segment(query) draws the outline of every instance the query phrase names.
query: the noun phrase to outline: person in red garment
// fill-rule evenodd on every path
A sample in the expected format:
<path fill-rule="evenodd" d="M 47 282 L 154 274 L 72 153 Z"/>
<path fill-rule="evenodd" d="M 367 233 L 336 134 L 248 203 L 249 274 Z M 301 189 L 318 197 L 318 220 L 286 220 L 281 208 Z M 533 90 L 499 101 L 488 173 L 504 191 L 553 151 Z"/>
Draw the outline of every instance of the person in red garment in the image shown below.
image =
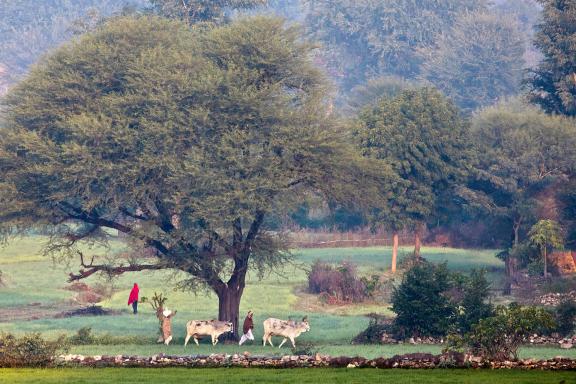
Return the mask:
<path fill-rule="evenodd" d="M 138 301 L 139 297 L 139 287 L 136 282 L 134 285 L 130 293 L 128 301 L 128 305 L 132 305 L 134 315 L 135 314 L 137 314 Z"/>

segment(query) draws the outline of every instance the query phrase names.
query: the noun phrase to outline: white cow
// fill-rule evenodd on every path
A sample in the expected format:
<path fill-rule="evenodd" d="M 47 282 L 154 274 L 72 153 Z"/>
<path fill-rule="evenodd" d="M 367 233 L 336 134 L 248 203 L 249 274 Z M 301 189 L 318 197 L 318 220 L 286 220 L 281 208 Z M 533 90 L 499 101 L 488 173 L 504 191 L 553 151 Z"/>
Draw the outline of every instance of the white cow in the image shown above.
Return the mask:
<path fill-rule="evenodd" d="M 211 336 L 212 345 L 216 345 L 218 342 L 218 337 L 224 333 L 233 331 L 233 324 L 229 322 L 213 320 L 190 320 L 186 325 L 187 333 L 184 346 L 186 346 L 190 338 L 193 337 L 196 344 L 199 345 L 198 340 L 198 336 Z"/>
<path fill-rule="evenodd" d="M 304 332 L 311 331 L 307 317 L 304 317 L 301 322 L 281 320 L 280 319 L 270 318 L 266 319 L 263 323 L 264 327 L 263 345 L 264 347 L 268 341 L 272 347 L 272 336 L 279 336 L 283 337 L 283 340 L 279 346 L 279 349 L 289 339 L 291 342 L 293 347 L 295 347 L 295 341 L 294 339 Z"/>

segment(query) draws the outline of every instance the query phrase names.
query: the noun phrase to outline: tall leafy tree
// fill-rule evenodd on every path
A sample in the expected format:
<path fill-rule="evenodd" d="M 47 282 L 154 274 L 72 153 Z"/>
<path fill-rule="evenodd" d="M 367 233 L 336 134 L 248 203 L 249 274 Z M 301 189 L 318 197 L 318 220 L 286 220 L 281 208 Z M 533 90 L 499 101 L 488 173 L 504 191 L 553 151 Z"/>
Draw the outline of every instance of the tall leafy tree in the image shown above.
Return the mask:
<path fill-rule="evenodd" d="M 422 77 L 432 83 L 464 110 L 469 112 L 479 107 L 493 104 L 504 97 L 516 94 L 519 88 L 524 66 L 523 56 L 525 47 L 523 37 L 519 32 L 515 20 L 509 16 L 500 16 L 490 13 L 467 13 L 458 18 L 449 32 L 440 36 L 437 41 L 437 46 L 423 50 L 424 58 Z"/>
<path fill-rule="evenodd" d="M 483 206 L 491 217 L 497 217 L 509 225 L 512 240 L 511 249 L 516 249 L 522 241 L 521 235 L 526 233 L 536 218 L 537 198 L 540 192 L 549 188 L 556 189 L 557 185 L 572 174 L 576 165 L 576 124 L 572 119 L 548 116 L 538 109 L 529 107 L 518 102 L 509 102 L 485 109 L 475 115 L 472 121 L 472 139 L 477 144 L 478 156 L 478 170 L 471 184 L 475 194 L 476 202 Z M 507 275 L 514 275 L 516 261 L 512 251 L 506 257 Z"/>
<path fill-rule="evenodd" d="M 415 255 L 420 256 L 420 236 L 423 225 L 435 216 L 440 202 L 466 174 L 470 155 L 470 147 L 466 140 L 468 129 L 457 108 L 437 90 L 429 88 L 402 91 L 397 97 L 384 99 L 374 107 L 365 109 L 360 115 L 356 123 L 356 132 L 365 156 L 383 160 L 390 164 L 402 181 L 393 197 L 375 218 L 391 228 L 396 233 L 403 228 L 415 228 Z"/>
<path fill-rule="evenodd" d="M 576 3 L 568 0 L 538 0 L 543 7 L 542 20 L 536 27 L 537 31 L 534 42 L 545 57 L 534 72 L 531 81 L 530 97 L 531 101 L 539 105 L 547 112 L 572 116 L 576 116 L 576 38 Z"/>
<path fill-rule="evenodd" d="M 181 288 L 207 287 L 219 297 L 219 319 L 233 322 L 237 333 L 240 302 L 249 268 L 260 272 L 283 264 L 288 256 L 283 238 L 265 227 L 265 218 L 272 212 L 287 208 L 306 190 L 346 206 L 373 205 L 388 185 L 386 166 L 363 158 L 352 144 L 348 134 L 327 113 L 324 78 L 309 59 L 311 46 L 301 41 L 301 35 L 278 19 L 252 18 L 209 29 L 189 28 L 185 23 L 154 17 L 117 18 L 59 49 L 35 66 L 28 77 L 9 93 L 6 104 L 6 120 L 0 134 L 0 222 L 5 236 L 40 224 L 54 229 L 46 251 L 58 257 L 80 255 L 81 271 L 69 274 L 72 281 L 100 273 L 113 276 L 132 271 L 171 269 L 185 273 Z M 78 250 L 79 242 L 108 241 L 110 229 L 121 232 L 138 254 L 149 254 L 150 259 L 88 259 Z"/>
<path fill-rule="evenodd" d="M 540 250 L 544 266 L 544 277 L 548 276 L 547 259 L 547 254 L 549 249 L 560 249 L 564 247 L 563 231 L 559 224 L 552 220 L 546 219 L 544 220 L 540 220 L 535 224 L 532 227 L 529 233 L 530 242 L 538 247 Z"/>

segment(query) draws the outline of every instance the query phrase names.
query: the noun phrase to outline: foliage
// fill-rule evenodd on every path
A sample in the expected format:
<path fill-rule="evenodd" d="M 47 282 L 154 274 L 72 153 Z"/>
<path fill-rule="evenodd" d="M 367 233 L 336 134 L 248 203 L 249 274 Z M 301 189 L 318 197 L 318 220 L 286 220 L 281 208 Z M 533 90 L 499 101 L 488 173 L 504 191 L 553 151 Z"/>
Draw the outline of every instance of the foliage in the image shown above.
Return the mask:
<path fill-rule="evenodd" d="M 486 301 L 489 296 L 490 283 L 486 280 L 486 272 L 482 269 L 472 269 L 469 275 L 448 272 L 445 264 L 436 265 L 425 262 L 414 265 L 404 276 L 402 283 L 395 291 L 392 298 L 392 310 L 398 315 L 394 321 L 395 331 L 399 336 L 446 336 L 449 332 L 463 335 L 482 319 L 489 317 L 493 314 L 493 306 Z"/>
<path fill-rule="evenodd" d="M 563 336 L 570 336 L 574 330 L 576 326 L 576 302 L 573 300 L 564 300 L 556 307 L 555 312 L 556 330 Z"/>
<path fill-rule="evenodd" d="M 488 359 L 501 361 L 518 358 L 518 349 L 526 337 L 535 332 L 553 328 L 555 324 L 552 315 L 544 309 L 535 307 L 522 307 L 514 303 L 506 307 L 502 306 L 498 306 L 493 317 L 481 319 L 479 323 L 473 327 L 472 332 L 466 335 L 465 340 L 468 346 L 475 355 L 481 355 Z"/>
<path fill-rule="evenodd" d="M 485 8 L 485 2 L 474 0 L 423 0 L 383 1 L 361 0 L 307 0 L 306 23 L 313 36 L 325 44 L 322 58 L 324 65 L 328 67 L 333 75 L 342 85 L 343 89 L 347 90 L 370 79 L 384 75 L 395 75 L 411 79 L 419 72 L 421 61 L 417 49 L 433 46 L 439 35 L 447 31 L 459 14 Z"/>
<path fill-rule="evenodd" d="M 576 22 L 576 4 L 572 1 L 546 0 L 537 0 L 543 7 L 541 22 L 536 27 L 537 32 L 534 41 L 535 46 L 541 51 L 544 56 L 537 69 L 534 70 L 530 83 L 531 87 L 530 96 L 531 101 L 541 106 L 547 113 L 571 116 L 576 116 L 576 42 L 574 38 Z"/>
<path fill-rule="evenodd" d="M 493 104 L 504 97 L 516 94 L 522 77 L 524 48 L 523 39 L 514 20 L 509 16 L 500 16 L 490 13 L 463 13 L 455 22 L 449 33 L 443 34 L 438 37 L 436 44 L 423 51 L 424 61 L 422 68 L 422 77 L 433 84 L 465 111 L 470 112 L 480 107 Z"/>
<path fill-rule="evenodd" d="M 539 258 L 532 261 L 527 264 L 526 267 L 528 275 L 532 277 L 539 277 L 543 275 L 544 273 L 544 263 L 543 259 Z"/>
<path fill-rule="evenodd" d="M 355 124 L 356 135 L 365 156 L 374 159 L 381 159 L 392 165 L 402 182 L 393 186 L 394 194 L 375 215 L 374 220 L 396 230 L 407 228 L 435 217 L 442 201 L 456 184 L 463 179 L 467 172 L 471 147 L 466 140 L 467 126 L 460 116 L 458 110 L 436 90 L 427 88 L 402 91 L 397 97 L 382 100 L 372 108 L 366 108 L 360 115 Z"/>
<path fill-rule="evenodd" d="M 490 284 L 487 280 L 485 270 L 479 269 L 473 269 L 468 277 L 465 281 L 463 289 L 463 297 L 458 309 L 458 320 L 457 320 L 459 331 L 462 334 L 469 332 L 475 324 L 476 324 L 482 319 L 489 317 L 493 314 L 493 306 L 485 301 L 489 295 Z"/>
<path fill-rule="evenodd" d="M 472 122 L 472 141 L 476 143 L 478 161 L 477 168 L 470 179 L 469 186 L 473 192 L 464 198 L 464 205 L 475 206 L 489 217 L 507 225 L 510 229 L 506 235 L 512 235 L 512 246 L 519 246 L 524 235 L 535 221 L 538 206 L 537 199 L 542 192 L 553 192 L 557 189 L 554 186 L 566 179 L 571 173 L 576 162 L 576 125 L 569 119 L 556 116 L 548 116 L 541 111 L 513 100 L 495 106 L 486 108 L 474 115 Z"/>
<path fill-rule="evenodd" d="M 358 85 L 351 90 L 346 99 L 346 103 L 343 109 L 344 116 L 352 116 L 358 113 L 363 109 L 369 107 L 374 108 L 383 98 L 393 98 L 398 96 L 402 91 L 415 88 L 415 83 L 396 76 L 383 76 L 377 78 L 368 80 L 365 84 Z"/>
<path fill-rule="evenodd" d="M 82 327 L 77 331 L 76 335 L 73 336 L 69 338 L 69 340 L 70 344 L 77 345 L 85 345 L 94 344 L 95 339 L 93 335 L 92 334 L 92 328 L 90 327 Z"/>
<path fill-rule="evenodd" d="M 380 200 L 392 175 L 385 164 L 363 159 L 349 140 L 348 132 L 327 113 L 325 79 L 308 58 L 312 47 L 302 40 L 298 30 L 277 19 L 258 17 L 208 29 L 192 29 L 182 22 L 150 16 L 116 18 L 60 48 L 34 68 L 26 79 L 11 91 L 6 100 L 6 123 L 0 142 L 0 166 L 3 172 L 0 194 L 3 227 L 22 228 L 44 225 L 52 226 L 53 233 L 46 252 L 56 257 L 78 256 L 78 242 L 105 242 L 116 233 L 123 233 L 133 249 L 153 255 L 153 261 L 131 258 L 126 262 L 115 258 L 80 259 L 83 270 L 69 277 L 75 281 L 99 272 L 111 277 L 131 271 L 170 269 L 185 272 L 188 277 L 180 286 L 186 288 L 209 287 L 221 300 L 233 302 L 220 308 L 237 312 L 249 265 L 261 275 L 269 268 L 284 264 L 290 257 L 283 234 L 266 230 L 262 223 L 270 211 L 289 210 L 307 190 L 346 207 L 370 206 L 372 200 Z M 238 317 L 237 313 L 220 313 L 222 321 Z"/>
<path fill-rule="evenodd" d="M 54 341 L 48 341 L 42 338 L 39 333 L 32 333 L 19 337 L 6 333 L 0 333 L 0 367 L 6 368 L 23 367 L 44 367 L 51 363 L 59 351 L 67 350 L 64 335 Z"/>
<path fill-rule="evenodd" d="M 532 243 L 542 249 L 550 247 L 550 248 L 563 249 L 563 244 L 562 229 L 557 222 L 547 219 L 536 222 L 529 232 L 529 237 Z"/>
<path fill-rule="evenodd" d="M 91 327 L 83 327 L 78 330 L 76 334 L 71 336 L 66 339 L 66 343 L 73 346 L 94 345 L 148 345 L 155 341 L 147 337 L 132 335 L 117 336 L 109 334 L 105 334 L 93 335 Z"/>
<path fill-rule="evenodd" d="M 206 22 L 221 23 L 227 20 L 226 15 L 229 11 L 240 9 L 248 9 L 267 4 L 268 0 L 150 0 L 152 10 L 158 14 L 166 17 L 181 20 L 190 24 L 195 24 L 201 22 Z"/>
<path fill-rule="evenodd" d="M 544 263 L 544 276 L 547 276 L 547 249 L 550 248 L 562 249 L 564 245 L 563 231 L 559 224 L 552 220 L 546 219 L 544 220 L 540 220 L 535 224 L 532 227 L 528 235 L 532 244 L 536 245 L 540 250 Z"/>
<path fill-rule="evenodd" d="M 313 356 L 317 354 L 319 350 L 318 349 L 318 348 L 315 344 L 311 343 L 301 343 L 299 342 L 296 347 L 297 348 L 292 347 L 291 350 L 291 354 L 300 356 L 301 355 Z"/>
<path fill-rule="evenodd" d="M 360 302 L 366 299 L 368 295 L 364 281 L 358 278 L 355 265 L 347 262 L 343 262 L 337 267 L 324 263 L 320 261 L 316 261 L 312 266 L 312 268 L 308 275 L 308 288 L 309 292 L 317 294 L 327 294 L 335 299 L 339 302 Z"/>
<path fill-rule="evenodd" d="M 352 343 L 355 344 L 380 344 L 382 341 L 382 335 L 385 333 L 392 333 L 393 330 L 389 321 L 384 317 L 375 313 L 367 315 L 370 319 L 369 323 L 366 329 L 361 332 L 353 338 Z"/>
<path fill-rule="evenodd" d="M 158 308 L 164 308 L 165 305 L 168 300 L 168 298 L 166 297 L 161 293 L 154 292 L 154 294 L 151 298 L 145 297 L 141 297 L 140 302 L 143 303 L 149 303 L 152 308 L 155 312 Z"/>
<path fill-rule="evenodd" d="M 427 262 L 423 262 L 410 269 L 404 276 L 401 284 L 394 292 L 392 298 L 392 310 L 397 315 L 394 321 L 394 325 L 400 335 L 409 336 L 441 336 L 445 335 L 453 322 L 455 315 L 455 308 L 445 293 L 451 286 L 450 276 L 446 264 L 436 265 Z"/>

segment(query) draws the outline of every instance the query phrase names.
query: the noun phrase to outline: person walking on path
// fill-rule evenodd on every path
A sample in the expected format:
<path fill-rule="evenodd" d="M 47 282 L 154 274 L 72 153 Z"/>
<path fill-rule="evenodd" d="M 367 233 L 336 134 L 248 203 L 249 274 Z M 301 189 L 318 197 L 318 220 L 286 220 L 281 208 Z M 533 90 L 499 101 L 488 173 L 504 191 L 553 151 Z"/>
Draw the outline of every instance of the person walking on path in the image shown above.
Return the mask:
<path fill-rule="evenodd" d="M 134 285 L 130 293 L 128 301 L 128 305 L 132 305 L 134 315 L 135 314 L 137 314 L 138 301 L 139 297 L 139 288 L 136 282 Z"/>
<path fill-rule="evenodd" d="M 254 327 L 253 322 L 253 312 L 249 311 L 244 321 L 243 328 L 243 334 L 239 342 L 239 345 L 241 345 L 247 340 L 254 340 L 254 335 L 253 337 L 252 331 Z"/>

